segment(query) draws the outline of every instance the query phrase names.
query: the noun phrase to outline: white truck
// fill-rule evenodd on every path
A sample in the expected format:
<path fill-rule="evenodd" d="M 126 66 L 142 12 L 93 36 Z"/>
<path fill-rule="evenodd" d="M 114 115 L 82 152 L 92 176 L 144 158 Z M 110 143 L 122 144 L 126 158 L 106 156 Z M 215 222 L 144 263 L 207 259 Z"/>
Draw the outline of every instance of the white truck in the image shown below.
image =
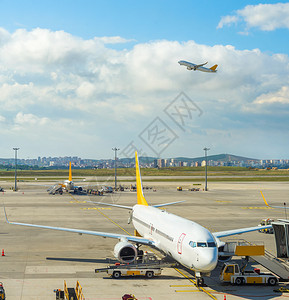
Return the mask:
<path fill-rule="evenodd" d="M 271 273 L 260 273 L 260 269 L 255 269 L 251 271 L 243 271 L 241 272 L 238 264 L 234 263 L 225 263 L 222 268 L 220 276 L 220 280 L 223 282 L 229 282 L 233 284 L 239 285 L 246 284 L 267 284 L 273 286 L 277 284 L 278 282 L 278 278 L 274 275 Z"/>

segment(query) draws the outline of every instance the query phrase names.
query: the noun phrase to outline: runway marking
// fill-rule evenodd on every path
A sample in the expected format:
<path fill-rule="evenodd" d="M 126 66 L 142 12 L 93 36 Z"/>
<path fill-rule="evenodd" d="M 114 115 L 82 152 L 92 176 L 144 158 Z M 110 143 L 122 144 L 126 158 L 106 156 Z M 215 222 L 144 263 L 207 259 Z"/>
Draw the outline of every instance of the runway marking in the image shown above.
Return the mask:
<path fill-rule="evenodd" d="M 170 285 L 170 287 L 194 287 L 194 285 Z"/>
<path fill-rule="evenodd" d="M 202 291 L 210 297 L 215 300 L 217 300 L 217 298 L 208 291 L 203 288 L 204 287 L 197 286 L 196 281 L 195 281 L 187 276 L 187 275 L 180 271 L 179 269 L 175 268 L 174 269 L 187 279 L 195 285 L 198 290 L 199 291 Z M 198 291 L 197 290 L 192 290 L 192 292 Z M 177 292 L 177 290 L 174 291 Z"/>
<path fill-rule="evenodd" d="M 80 209 L 87 210 L 111 210 L 111 208 L 105 207 L 84 207 L 86 208 L 82 208 Z"/>
<path fill-rule="evenodd" d="M 131 236 L 133 234 L 131 234 L 118 224 L 115 222 L 110 218 L 102 212 L 100 210 L 96 210 L 101 214 L 107 219 L 121 229 L 129 235 Z"/>
<path fill-rule="evenodd" d="M 215 202 L 222 203 L 232 203 L 232 201 L 227 201 L 219 200 L 215 200 Z"/>
<path fill-rule="evenodd" d="M 274 209 L 270 207 L 264 207 L 266 206 L 262 207 L 240 207 L 243 209 L 263 209 L 265 210 L 270 209 Z"/>

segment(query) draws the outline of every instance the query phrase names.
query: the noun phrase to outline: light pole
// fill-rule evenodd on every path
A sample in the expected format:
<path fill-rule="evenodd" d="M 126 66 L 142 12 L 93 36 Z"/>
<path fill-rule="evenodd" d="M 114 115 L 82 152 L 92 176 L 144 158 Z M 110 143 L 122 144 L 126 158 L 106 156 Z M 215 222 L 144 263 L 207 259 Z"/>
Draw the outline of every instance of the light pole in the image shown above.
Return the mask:
<path fill-rule="evenodd" d="M 207 191 L 207 151 L 208 151 L 211 149 L 206 147 L 203 149 L 205 152 L 205 191 Z"/>
<path fill-rule="evenodd" d="M 14 191 L 17 191 L 17 151 L 21 148 L 14 147 L 13 149 L 15 152 L 15 186 Z"/>
<path fill-rule="evenodd" d="M 119 149 L 115 147 L 116 148 L 112 148 L 113 151 L 115 151 L 115 161 L 114 165 L 115 169 L 115 192 L 117 189 L 117 151 L 119 150 L 121 149 Z"/>

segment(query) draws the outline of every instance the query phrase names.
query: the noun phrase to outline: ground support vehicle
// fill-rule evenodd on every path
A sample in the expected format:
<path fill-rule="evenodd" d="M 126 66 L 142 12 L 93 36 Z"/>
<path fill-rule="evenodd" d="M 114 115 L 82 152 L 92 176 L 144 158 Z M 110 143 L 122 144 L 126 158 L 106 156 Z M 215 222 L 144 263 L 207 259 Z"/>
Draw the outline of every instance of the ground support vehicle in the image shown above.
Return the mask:
<path fill-rule="evenodd" d="M 5 300 L 6 299 L 5 292 L 3 285 L 2 281 L 1 283 L 0 281 L 0 298 L 1 300 Z"/>
<path fill-rule="evenodd" d="M 128 265 L 116 265 L 114 266 L 109 266 L 106 268 L 101 269 L 97 269 L 96 268 L 95 273 L 105 272 L 110 276 L 116 279 L 120 278 L 122 276 L 144 276 L 148 278 L 152 278 L 152 277 L 161 275 L 162 269 L 162 268 L 150 266 L 146 266 Z"/>
<path fill-rule="evenodd" d="M 235 263 L 225 263 L 222 268 L 220 276 L 220 280 L 223 282 L 229 282 L 233 284 L 239 285 L 246 284 L 267 284 L 273 286 L 277 284 L 278 282 L 278 278 L 274 275 L 271 273 L 260 273 L 260 269 L 255 269 L 251 271 L 240 271 L 239 265 Z"/>
<path fill-rule="evenodd" d="M 141 261 L 136 261 L 132 263 L 128 264 L 123 264 L 117 263 L 113 265 L 110 265 L 105 268 L 95 269 L 95 273 L 107 272 L 106 273 L 116 279 L 122 276 L 144 276 L 148 278 L 152 278 L 152 277 L 161 275 L 162 269 L 165 267 L 171 267 L 176 266 L 176 262 L 167 261 L 164 259 L 159 261 L 154 254 L 149 253 L 145 253 Z"/>
<path fill-rule="evenodd" d="M 270 225 L 275 221 L 272 219 L 268 219 L 270 218 L 261 220 L 260 224 L 257 226 L 261 226 Z M 262 233 L 273 234 L 274 232 L 273 227 L 272 228 L 262 229 L 258 231 Z"/>

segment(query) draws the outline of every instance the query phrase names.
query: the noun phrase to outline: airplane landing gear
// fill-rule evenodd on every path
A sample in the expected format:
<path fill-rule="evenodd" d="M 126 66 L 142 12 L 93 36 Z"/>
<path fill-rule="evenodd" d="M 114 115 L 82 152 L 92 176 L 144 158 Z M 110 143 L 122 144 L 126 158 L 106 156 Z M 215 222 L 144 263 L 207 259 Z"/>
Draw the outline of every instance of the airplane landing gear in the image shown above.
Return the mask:
<path fill-rule="evenodd" d="M 196 280 L 197 282 L 197 286 L 204 286 L 204 278 L 200 277 L 199 276 Z"/>

